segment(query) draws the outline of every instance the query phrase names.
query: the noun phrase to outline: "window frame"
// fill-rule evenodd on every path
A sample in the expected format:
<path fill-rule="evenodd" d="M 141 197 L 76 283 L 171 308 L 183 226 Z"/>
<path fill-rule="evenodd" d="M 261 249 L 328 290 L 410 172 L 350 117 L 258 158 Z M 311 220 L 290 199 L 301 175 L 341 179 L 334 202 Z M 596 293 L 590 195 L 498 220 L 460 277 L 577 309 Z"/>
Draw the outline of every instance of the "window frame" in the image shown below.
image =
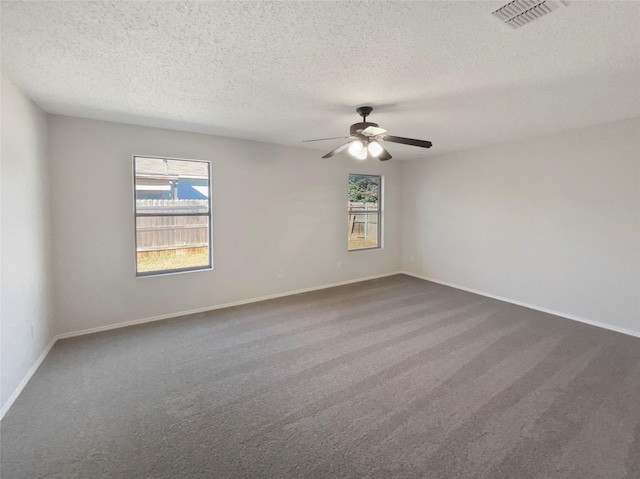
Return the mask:
<path fill-rule="evenodd" d="M 348 253 L 362 251 L 378 250 L 383 248 L 383 209 L 384 189 L 383 185 L 384 181 L 384 175 L 354 173 L 348 173 L 348 186 L 351 176 L 374 177 L 379 179 L 378 204 L 378 208 L 375 210 L 368 210 L 360 212 L 356 212 L 356 214 L 378 214 L 377 239 L 378 237 L 377 246 L 363 248 L 349 249 L 349 221 L 347 221 L 347 249 Z M 353 212 L 349 210 L 349 199 L 347 202 L 347 215 L 353 214 Z"/>
<path fill-rule="evenodd" d="M 133 185 L 133 214 L 134 256 L 134 270 L 136 278 L 142 278 L 213 270 L 213 226 L 212 203 L 212 162 L 208 160 L 169 157 L 163 156 L 141 155 L 132 155 Z M 145 213 L 138 213 L 137 209 L 136 172 L 136 158 L 158 159 L 163 160 L 186 161 L 207 164 L 208 200 L 208 204 L 207 213 L 163 213 L 159 214 Z M 208 265 L 141 272 L 138 271 L 138 248 L 137 219 L 140 217 L 175 217 L 177 216 L 203 216 L 207 217 L 207 224 L 208 232 L 207 236 L 208 246 Z"/>

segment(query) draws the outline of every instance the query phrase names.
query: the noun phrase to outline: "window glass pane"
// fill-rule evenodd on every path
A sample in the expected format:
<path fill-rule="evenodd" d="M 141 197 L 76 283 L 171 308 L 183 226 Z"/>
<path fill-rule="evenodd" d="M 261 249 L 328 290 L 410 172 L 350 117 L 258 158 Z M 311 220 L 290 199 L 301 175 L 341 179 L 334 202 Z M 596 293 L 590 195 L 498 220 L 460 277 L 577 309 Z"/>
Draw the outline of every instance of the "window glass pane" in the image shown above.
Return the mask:
<path fill-rule="evenodd" d="M 353 250 L 379 247 L 379 213 L 348 213 L 348 249 Z"/>
<path fill-rule="evenodd" d="M 380 230 L 381 177 L 376 175 L 369 175 L 349 174 L 348 214 L 348 250 L 354 250 L 380 247 Z"/>
<path fill-rule="evenodd" d="M 191 160 L 174 160 L 168 159 L 135 157 L 135 186 L 136 208 L 138 213 L 142 212 L 139 207 L 148 205 L 139 203 L 140 200 L 198 200 L 200 204 L 200 210 L 207 208 L 209 196 L 209 163 Z M 171 204 L 165 203 L 165 208 L 176 208 L 175 213 L 179 214 L 183 213 L 184 205 Z"/>
<path fill-rule="evenodd" d="M 160 216 L 136 217 L 137 272 L 139 273 L 174 270 L 189 268 L 210 267 L 209 240 L 209 216 L 204 215 L 200 216 Z"/>
<path fill-rule="evenodd" d="M 381 176 L 349 174 L 349 205 L 351 209 L 366 210 L 378 209 L 379 201 Z"/>
<path fill-rule="evenodd" d="M 212 255 L 210 242 L 211 230 L 210 163 L 205 161 L 139 157 L 134 157 L 135 224 L 136 228 L 136 275 L 149 275 L 159 273 L 203 269 L 212 267 Z"/>

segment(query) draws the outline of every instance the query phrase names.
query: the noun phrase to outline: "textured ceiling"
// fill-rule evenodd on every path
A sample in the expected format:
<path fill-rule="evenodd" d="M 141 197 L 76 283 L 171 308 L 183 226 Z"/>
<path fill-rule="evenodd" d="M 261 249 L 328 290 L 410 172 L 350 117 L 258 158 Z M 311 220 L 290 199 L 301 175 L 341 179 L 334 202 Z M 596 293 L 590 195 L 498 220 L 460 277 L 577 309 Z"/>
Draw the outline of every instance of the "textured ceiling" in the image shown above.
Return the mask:
<path fill-rule="evenodd" d="M 339 141 L 305 144 L 300 140 L 348 134 L 348 126 L 358 120 L 354 107 L 368 103 L 375 108 L 370 119 L 394 134 L 433 141 L 431 151 L 394 144 L 387 147 L 396 159 L 413 158 L 640 116 L 640 2 L 572 1 L 551 14 L 517 30 L 507 29 L 489 14 L 506 2 L 415 2 L 320 1 L 316 2 L 87 2 L 83 1 L 1 2 L 2 68 L 46 112 L 169 128 L 328 150 L 340 145 Z"/>

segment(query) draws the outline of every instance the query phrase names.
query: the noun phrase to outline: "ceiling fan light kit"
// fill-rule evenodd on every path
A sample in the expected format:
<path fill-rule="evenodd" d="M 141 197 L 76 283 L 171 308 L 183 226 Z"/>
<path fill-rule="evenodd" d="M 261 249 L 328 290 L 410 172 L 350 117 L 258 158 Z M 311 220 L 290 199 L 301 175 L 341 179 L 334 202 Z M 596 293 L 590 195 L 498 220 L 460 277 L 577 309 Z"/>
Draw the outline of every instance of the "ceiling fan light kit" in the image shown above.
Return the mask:
<path fill-rule="evenodd" d="M 429 141 L 386 135 L 388 130 L 380 128 L 378 124 L 365 121 L 374 108 L 368 106 L 363 106 L 356 109 L 356 111 L 362 118 L 362 122 L 355 123 L 350 126 L 350 135 L 346 137 L 335 137 L 310 140 L 304 140 L 305 142 L 320 141 L 343 138 L 349 141 L 328 153 L 321 158 L 329 158 L 347 149 L 349 154 L 357 159 L 364 160 L 370 155 L 377 158 L 381 161 L 386 161 L 392 158 L 391 154 L 379 143 L 384 141 L 409 145 L 424 148 L 430 148 L 433 144 Z"/>

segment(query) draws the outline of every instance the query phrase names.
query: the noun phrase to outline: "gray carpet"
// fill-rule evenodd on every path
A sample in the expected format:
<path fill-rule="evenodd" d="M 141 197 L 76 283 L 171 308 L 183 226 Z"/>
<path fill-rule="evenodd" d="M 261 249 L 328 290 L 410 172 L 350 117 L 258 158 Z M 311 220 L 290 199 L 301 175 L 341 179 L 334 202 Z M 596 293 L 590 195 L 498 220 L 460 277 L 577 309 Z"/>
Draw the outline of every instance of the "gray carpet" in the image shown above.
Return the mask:
<path fill-rule="evenodd" d="M 1 424 L 1 478 L 419 478 L 640 478 L 640 339 L 630 337 L 398 274 L 386 278 L 58 342 Z"/>

